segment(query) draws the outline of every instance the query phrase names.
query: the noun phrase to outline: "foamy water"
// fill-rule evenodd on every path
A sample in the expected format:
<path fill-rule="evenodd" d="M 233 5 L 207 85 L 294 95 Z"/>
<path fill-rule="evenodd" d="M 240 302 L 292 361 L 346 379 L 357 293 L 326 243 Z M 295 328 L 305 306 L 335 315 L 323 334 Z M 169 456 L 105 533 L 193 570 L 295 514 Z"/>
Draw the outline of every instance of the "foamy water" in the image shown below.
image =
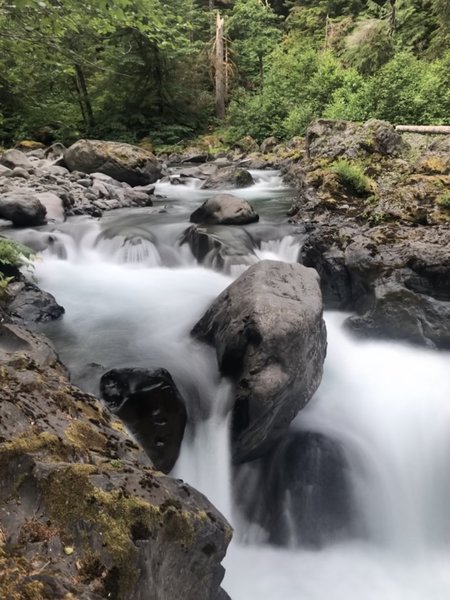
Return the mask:
<path fill-rule="evenodd" d="M 186 400 L 191 421 L 174 474 L 202 490 L 239 529 L 225 562 L 227 570 L 224 586 L 234 600 L 444 600 L 450 599 L 450 355 L 391 343 L 356 341 L 342 330 L 342 315 L 327 314 L 328 351 L 323 382 L 311 403 L 297 418 L 292 427 L 319 432 L 340 443 L 349 466 L 350 485 L 355 501 L 355 516 L 362 525 L 357 538 L 313 550 L 238 544 L 237 538 L 256 539 L 244 533 L 248 525 L 233 507 L 229 456 L 227 412 L 232 396 L 229 382 L 219 378 L 214 350 L 191 339 L 189 331 L 214 299 L 249 263 L 268 258 L 294 262 L 298 259 L 299 239 L 289 231 L 284 237 L 271 239 L 262 229 L 248 228 L 262 236 L 250 251 L 244 265 L 234 258 L 228 274 L 198 265 L 187 245 L 179 246 L 180 233 L 188 226 L 187 216 L 203 199 L 204 191 L 161 183 L 156 190 L 169 196 L 163 201 L 177 209 L 164 215 L 140 209 L 108 216 L 100 223 L 84 219 L 74 220 L 53 233 L 57 241 L 36 262 L 35 273 L 41 286 L 53 293 L 67 311 L 63 321 L 52 325 L 49 330 L 77 382 L 92 390 L 102 371 L 121 366 L 163 367 L 169 370 Z M 278 215 L 277 203 L 285 192 L 276 173 L 260 175 L 257 185 L 237 193 L 268 207 L 265 219 L 268 224 L 272 213 Z"/>

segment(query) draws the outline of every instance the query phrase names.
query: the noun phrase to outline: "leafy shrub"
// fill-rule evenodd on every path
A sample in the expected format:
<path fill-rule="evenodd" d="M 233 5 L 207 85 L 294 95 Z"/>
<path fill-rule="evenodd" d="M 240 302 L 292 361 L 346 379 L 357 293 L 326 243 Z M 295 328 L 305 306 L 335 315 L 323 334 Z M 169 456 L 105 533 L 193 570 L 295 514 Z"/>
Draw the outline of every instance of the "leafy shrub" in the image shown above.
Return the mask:
<path fill-rule="evenodd" d="M 335 162 L 331 167 L 331 171 L 336 174 L 340 182 L 351 191 L 358 195 L 363 195 L 371 192 L 371 186 L 370 179 L 364 174 L 363 170 L 359 165 L 350 163 L 349 161 L 341 159 Z"/>
<path fill-rule="evenodd" d="M 26 259 L 31 257 L 32 253 L 31 249 L 17 242 L 4 238 L 0 237 L 0 271 L 2 266 L 13 267 L 18 268 L 24 264 Z"/>
<path fill-rule="evenodd" d="M 13 279 L 19 268 L 25 264 L 26 260 L 32 256 L 32 251 L 28 248 L 16 242 L 0 237 L 0 300 L 4 299 L 7 293 L 7 286 Z"/>
<path fill-rule="evenodd" d="M 450 210 L 450 191 L 446 191 L 441 194 L 438 197 L 436 201 L 439 206 L 440 207 L 447 210 Z"/>

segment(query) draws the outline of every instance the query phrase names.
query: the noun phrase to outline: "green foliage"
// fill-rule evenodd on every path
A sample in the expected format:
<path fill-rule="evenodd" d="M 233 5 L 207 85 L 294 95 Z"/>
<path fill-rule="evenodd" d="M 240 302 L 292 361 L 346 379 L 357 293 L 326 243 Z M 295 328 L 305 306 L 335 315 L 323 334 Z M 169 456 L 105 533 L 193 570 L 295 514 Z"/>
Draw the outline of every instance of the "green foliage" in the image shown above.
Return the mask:
<path fill-rule="evenodd" d="M 0 270 L 2 266 L 11 267 L 16 267 L 18 268 L 24 265 L 27 259 L 31 257 L 33 253 L 29 248 L 17 242 L 1 237 L 0 238 Z"/>
<path fill-rule="evenodd" d="M 358 195 L 363 195 L 371 193 L 371 183 L 369 178 L 365 175 L 361 166 L 343 159 L 340 159 L 332 164 L 331 171 L 336 174 L 340 182 L 352 192 Z"/>
<path fill-rule="evenodd" d="M 436 201 L 439 206 L 440 207 L 446 210 L 450 210 L 450 191 L 446 191 L 441 194 L 438 197 Z"/>
<path fill-rule="evenodd" d="M 74 0 L 17 0 L 0 3 L 0 143 L 6 146 L 26 137 L 48 142 L 56 139 L 69 143 L 82 136 L 123 140 L 134 143 L 149 136 L 156 145 L 177 144 L 209 129 L 215 123 L 212 57 L 215 14 L 207 0 L 91 0 L 88 4 Z M 248 134 L 258 140 L 271 135 L 283 138 L 302 135 L 311 120 L 320 117 L 352 119 L 383 118 L 395 123 L 438 124 L 446 122 L 450 113 L 450 92 L 447 79 L 450 71 L 450 0 L 396 0 L 395 5 L 389 0 L 229 0 L 211 5 L 221 7 L 227 38 L 228 129 L 225 137 L 230 143 Z"/>
<path fill-rule="evenodd" d="M 247 86 L 252 86 L 256 84 L 263 85 L 265 59 L 275 47 L 280 37 L 280 31 L 277 27 L 279 19 L 268 5 L 258 0 L 236 0 L 228 21 L 227 32 L 232 40 L 233 59 L 238 68 L 240 80 Z"/>
<path fill-rule="evenodd" d="M 7 273 L 15 270 L 22 266 L 25 263 L 26 259 L 31 257 L 32 253 L 30 249 L 16 242 L 0 237 L 0 301 L 4 301 L 7 297 L 7 290 L 9 283 L 15 278 L 12 276 L 8 276 Z"/>
<path fill-rule="evenodd" d="M 360 74 L 369 75 L 375 73 L 378 69 L 392 58 L 395 52 L 394 42 L 387 25 L 385 21 L 373 19 L 360 22 L 356 28 L 347 39 L 347 48 L 343 56 L 344 60 L 357 69 Z"/>

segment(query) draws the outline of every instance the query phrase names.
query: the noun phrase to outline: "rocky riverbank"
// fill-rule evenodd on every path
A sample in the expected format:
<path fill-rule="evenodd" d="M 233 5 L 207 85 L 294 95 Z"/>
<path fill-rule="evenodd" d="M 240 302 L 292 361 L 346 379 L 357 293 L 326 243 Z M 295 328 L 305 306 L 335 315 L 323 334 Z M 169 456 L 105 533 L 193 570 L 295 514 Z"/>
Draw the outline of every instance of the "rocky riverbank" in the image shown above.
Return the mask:
<path fill-rule="evenodd" d="M 60 318 L 64 310 L 53 297 L 22 277 L 14 266 L 2 265 L 4 276 L 12 276 L 1 304 L 0 345 L 0 376 L 3 394 L 0 406 L 0 467 L 4 484 L 0 496 L 0 587 L 13 600 L 63 597 L 173 600 L 177 598 L 213 600 L 227 598 L 220 586 L 222 560 L 232 532 L 225 520 L 200 493 L 154 469 L 170 470 L 177 458 L 187 419 L 183 400 L 168 373 L 126 369 L 110 373 L 103 381 L 103 395 L 114 411 L 110 413 L 96 398 L 75 388 L 47 339 L 30 330 L 38 323 Z M 282 146 L 269 139 L 260 149 L 249 143 L 220 158 L 193 151 L 157 159 L 146 150 L 111 142 L 81 141 L 65 152 L 58 148 L 5 152 L 0 158 L 0 217 L 12 221 L 20 238 L 37 252 L 60 242 L 51 232 L 34 228 L 47 222 L 56 224 L 73 215 L 98 215 L 115 208 L 152 206 L 155 182 L 161 175 L 170 187 L 196 185 L 205 190 L 244 188 L 254 182 L 250 168 L 280 168 L 297 195 L 286 218 L 302 239 L 299 262 L 318 271 L 325 307 L 356 312 L 346 323 L 358 335 L 396 339 L 442 348 L 450 348 L 450 145 L 447 136 L 412 145 L 387 123 L 373 121 L 363 125 L 321 120 L 310 127 L 306 137 Z M 218 297 L 193 329 L 194 337 L 215 347 L 220 370 L 234 383 L 232 432 L 235 463 L 259 457 L 253 468 L 276 472 L 277 450 L 285 444 L 289 455 L 317 448 L 328 458 L 337 453 L 320 438 L 295 437 L 287 444 L 287 427 L 319 385 L 326 344 L 319 286 L 313 271 L 300 266 L 266 262 L 251 268 Z M 191 213 L 192 225 L 178 242 L 187 242 L 200 263 L 212 249 L 221 255 L 215 264 L 220 269 L 229 250 L 227 239 L 210 233 L 207 223 L 240 231 L 244 251 L 252 252 L 254 240 L 242 224 L 255 227 L 259 216 L 247 201 L 221 194 Z M 275 496 L 256 518 L 276 543 L 284 543 L 286 524 L 271 513 L 282 501 Z M 330 528 L 340 531 L 350 509 L 343 491 L 338 515 L 330 508 Z M 147 453 L 132 441 L 114 412 L 123 419 Z M 170 458 L 161 451 L 161 435 L 172 444 Z M 143 409 L 147 428 L 164 427 L 156 434 L 141 429 Z M 325 498 L 329 496 L 328 475 L 319 493 Z M 158 397 L 148 394 L 157 374 Z M 167 422 L 175 415 L 177 420 L 176 437 Z M 246 465 L 235 472 L 246 477 Z M 283 480 L 281 487 L 288 490 L 292 483 Z M 301 369 L 292 357 L 302 356 Z M 174 173 L 167 165 L 178 163 Z"/>
<path fill-rule="evenodd" d="M 9 283 L 0 300 L 0 382 L 2 392 L 0 406 L 0 467 L 2 483 L 0 494 L 0 597 L 10 600 L 49 600 L 54 598 L 172 600 L 176 598 L 223 600 L 229 596 L 219 587 L 225 570 L 220 565 L 233 532 L 225 519 L 204 496 L 180 480 L 175 480 L 158 471 L 144 452 L 129 436 L 122 423 L 95 398 L 71 384 L 69 375 L 47 339 L 35 331 L 36 324 L 60 318 L 65 311 L 52 297 L 21 276 L 6 248 L 2 248 L 2 281 Z M 19 208 L 7 215 L 26 215 L 31 210 L 39 221 L 53 217 L 42 197 L 54 193 L 63 218 L 88 202 L 91 215 L 99 204 L 84 193 L 100 182 L 109 189 L 117 187 L 117 181 L 109 186 L 109 177 L 92 174 L 88 188 L 78 182 L 88 176 L 50 164 L 47 159 L 10 150 L 1 157 L 10 164 L 2 170 L 0 208 L 11 202 L 11 195 Z M 67 204 L 64 200 L 67 189 L 79 199 Z M 147 199 L 152 190 L 148 188 L 143 194 Z M 17 227 L 26 223 L 13 219 Z M 133 190 L 124 184 L 119 190 Z M 39 224 L 34 219 L 26 225 Z"/>
<path fill-rule="evenodd" d="M 304 157 L 286 167 L 286 177 L 300 190 L 291 212 L 293 220 L 304 225 L 308 234 L 301 253 L 301 262 L 319 271 L 326 307 L 355 310 L 358 314 L 348 320 L 348 324 L 356 333 L 367 336 L 400 339 L 416 343 L 443 348 L 450 348 L 450 137 L 438 136 L 413 147 L 387 123 L 375 121 L 360 125 L 343 122 L 321 121 L 311 126 L 307 132 Z"/>
<path fill-rule="evenodd" d="M 0 406 L 0 465 L 2 484 L 0 495 L 0 588 L 2 598 L 39 600 L 61 598 L 167 599 L 184 598 L 225 599 L 226 595 L 220 588 L 223 570 L 220 564 L 231 536 L 231 530 L 225 520 L 203 496 L 182 482 L 170 478 L 155 470 L 147 456 L 128 436 L 121 423 L 94 398 L 71 385 L 66 371 L 47 340 L 23 327 L 7 322 L 9 316 L 4 313 L 0 329 L 0 376 L 2 395 Z"/>

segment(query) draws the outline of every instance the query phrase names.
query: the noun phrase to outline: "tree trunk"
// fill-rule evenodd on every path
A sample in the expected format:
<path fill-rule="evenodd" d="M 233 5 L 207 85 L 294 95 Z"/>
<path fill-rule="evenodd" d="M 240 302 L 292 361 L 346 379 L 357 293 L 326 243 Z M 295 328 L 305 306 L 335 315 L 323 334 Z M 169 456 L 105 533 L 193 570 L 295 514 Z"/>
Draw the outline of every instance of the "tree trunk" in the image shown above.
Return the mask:
<path fill-rule="evenodd" d="M 450 126 L 431 126 L 417 125 L 419 126 L 411 125 L 398 125 L 394 127 L 397 131 L 404 132 L 418 133 L 431 134 L 443 134 L 450 135 Z"/>
<path fill-rule="evenodd" d="M 264 85 L 264 67 L 263 58 L 262 54 L 259 54 L 258 57 L 259 68 L 260 84 L 261 90 L 263 89 Z"/>
<path fill-rule="evenodd" d="M 225 71 L 224 48 L 224 20 L 217 11 L 216 24 L 215 55 L 215 93 L 216 115 L 218 119 L 223 120 L 225 116 L 225 98 L 226 94 L 225 81 Z"/>
<path fill-rule="evenodd" d="M 86 82 L 82 68 L 79 64 L 75 64 L 76 77 L 78 85 L 77 85 L 79 92 L 81 98 L 83 103 L 86 121 L 87 125 L 89 129 L 93 128 L 94 124 L 95 124 L 92 106 L 89 96 L 87 88 Z"/>
<path fill-rule="evenodd" d="M 394 35 L 396 31 L 397 25 L 397 18 L 396 11 L 397 9 L 396 4 L 396 0 L 390 0 L 391 8 L 390 22 L 389 27 L 390 31 L 390 35 Z"/>
<path fill-rule="evenodd" d="M 73 79 L 74 86 L 77 96 L 78 104 L 79 104 L 82 117 L 85 128 L 88 129 L 88 122 L 87 118 L 83 101 L 82 93 L 79 84 L 78 79 L 74 74 Z"/>

